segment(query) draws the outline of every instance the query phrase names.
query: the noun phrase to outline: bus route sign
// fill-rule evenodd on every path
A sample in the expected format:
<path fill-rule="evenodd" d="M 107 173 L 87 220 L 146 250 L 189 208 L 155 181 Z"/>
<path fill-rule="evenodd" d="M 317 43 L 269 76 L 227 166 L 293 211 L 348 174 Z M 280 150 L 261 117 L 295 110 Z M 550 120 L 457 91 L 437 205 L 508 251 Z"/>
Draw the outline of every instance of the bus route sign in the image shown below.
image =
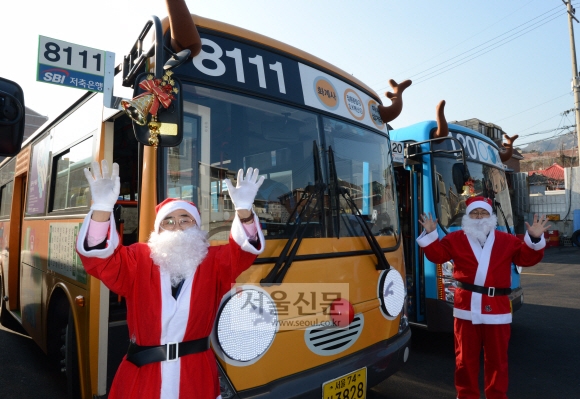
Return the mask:
<path fill-rule="evenodd" d="M 59 40 L 39 35 L 38 63 L 37 68 L 37 81 L 97 92 L 103 92 L 104 86 L 106 52 L 104 51 Z"/>

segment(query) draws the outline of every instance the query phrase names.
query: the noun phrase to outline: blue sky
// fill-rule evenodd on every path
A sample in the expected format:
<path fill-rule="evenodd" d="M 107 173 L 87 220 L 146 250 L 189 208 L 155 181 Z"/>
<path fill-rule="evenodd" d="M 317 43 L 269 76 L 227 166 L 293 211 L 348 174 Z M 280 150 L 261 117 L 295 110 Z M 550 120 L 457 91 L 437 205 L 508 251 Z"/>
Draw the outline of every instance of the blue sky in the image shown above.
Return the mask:
<path fill-rule="evenodd" d="M 519 134 L 518 145 L 553 137 L 571 130 L 559 128 L 575 124 L 574 113 L 561 114 L 575 106 L 571 87 L 572 69 L 568 20 L 563 0 L 487 0 L 483 1 L 433 0 L 400 1 L 390 0 L 296 0 L 292 1 L 270 0 L 187 0 L 190 12 L 232 24 L 275 38 L 315 55 L 354 75 L 372 88 L 388 103 L 384 96 L 390 78 L 401 81 L 410 77 L 415 83 L 405 92 L 403 113 L 390 124 L 396 128 L 435 118 L 435 106 L 442 99 L 447 100 L 446 114 L 449 121 L 476 118 L 499 125 L 510 135 Z M 150 15 L 166 16 L 165 0 L 101 0 L 88 3 L 69 0 L 54 0 L 50 2 L 13 2 L 0 18 L 4 39 L 1 44 L 0 76 L 16 81 L 24 88 L 26 105 L 40 114 L 55 117 L 83 92 L 35 81 L 39 35 L 117 53 L 117 64 L 130 48 Z M 574 22 L 577 41 L 580 41 L 580 24 Z"/>

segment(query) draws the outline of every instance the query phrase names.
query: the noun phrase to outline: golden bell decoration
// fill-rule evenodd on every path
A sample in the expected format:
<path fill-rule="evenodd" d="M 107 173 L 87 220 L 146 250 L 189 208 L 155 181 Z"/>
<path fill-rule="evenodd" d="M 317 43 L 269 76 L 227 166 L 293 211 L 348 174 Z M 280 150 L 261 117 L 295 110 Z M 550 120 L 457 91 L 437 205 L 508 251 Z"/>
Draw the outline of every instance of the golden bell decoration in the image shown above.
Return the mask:
<path fill-rule="evenodd" d="M 176 96 L 179 91 L 175 84 L 171 71 L 166 71 L 162 79 L 156 79 L 152 74 L 148 74 L 146 78 L 139 83 L 139 87 L 146 91 L 130 100 L 122 100 L 121 105 L 126 114 L 136 123 L 142 126 L 148 125 L 150 136 L 148 141 L 151 146 L 157 147 L 159 143 L 159 134 L 177 135 L 178 125 L 170 123 L 162 124 L 157 118 L 158 111 L 160 107 L 167 109 L 176 98 Z M 151 114 L 151 121 L 148 120 Z"/>
<path fill-rule="evenodd" d="M 152 147 L 157 148 L 159 141 L 160 129 L 161 123 L 157 121 L 157 120 L 156 116 L 152 116 L 152 120 L 150 121 L 148 125 L 150 134 L 150 138 L 148 139 L 149 145 L 154 146 Z"/>
<path fill-rule="evenodd" d="M 143 126 L 147 124 L 148 116 L 155 99 L 153 94 L 146 94 L 146 95 L 135 98 L 131 100 L 122 100 L 121 105 L 128 116 L 134 121 L 140 125 Z"/>

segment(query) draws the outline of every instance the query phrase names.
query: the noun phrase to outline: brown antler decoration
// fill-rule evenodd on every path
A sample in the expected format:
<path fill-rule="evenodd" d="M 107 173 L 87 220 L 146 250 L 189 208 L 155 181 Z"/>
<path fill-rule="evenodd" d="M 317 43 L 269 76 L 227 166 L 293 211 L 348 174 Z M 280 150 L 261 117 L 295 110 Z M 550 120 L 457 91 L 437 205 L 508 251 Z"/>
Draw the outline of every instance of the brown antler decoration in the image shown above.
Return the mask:
<path fill-rule="evenodd" d="M 169 20 L 171 32 L 171 45 L 176 52 L 186 49 L 191 50 L 190 59 L 200 53 L 202 45 L 200 37 L 187 6 L 184 0 L 166 0 L 166 4 Z"/>
<path fill-rule="evenodd" d="M 513 151 L 513 144 L 515 140 L 520 136 L 518 135 L 511 136 L 511 137 L 504 133 L 504 138 L 505 136 L 507 142 L 503 143 L 504 151 L 500 151 L 499 155 L 502 162 L 506 162 L 507 161 L 512 157 Z"/>
<path fill-rule="evenodd" d="M 398 117 L 402 110 L 403 106 L 403 100 L 402 95 L 404 90 L 412 84 L 412 80 L 406 80 L 398 84 L 392 79 L 390 79 L 389 83 L 393 90 L 393 93 L 387 91 L 385 94 L 392 102 L 391 106 L 386 107 L 379 104 L 379 113 L 381 118 L 384 123 L 388 123 Z"/>
<path fill-rule="evenodd" d="M 447 137 L 449 133 L 448 124 L 446 120 L 444 112 L 444 108 L 446 103 L 445 100 L 441 100 L 438 104 L 436 108 L 437 118 L 437 130 L 433 134 L 432 138 L 442 138 Z"/>

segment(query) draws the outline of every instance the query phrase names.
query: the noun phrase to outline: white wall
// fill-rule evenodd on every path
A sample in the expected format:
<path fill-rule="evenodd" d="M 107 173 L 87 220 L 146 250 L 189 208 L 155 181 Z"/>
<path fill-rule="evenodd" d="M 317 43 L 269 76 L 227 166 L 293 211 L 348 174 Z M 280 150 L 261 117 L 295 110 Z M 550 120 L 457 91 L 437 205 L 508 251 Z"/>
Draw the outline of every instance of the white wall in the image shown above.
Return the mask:
<path fill-rule="evenodd" d="M 546 191 L 542 194 L 530 194 L 529 201 L 529 212 L 526 216 L 526 220 L 531 224 L 534 213 L 543 214 L 558 214 L 560 217 L 560 221 L 552 221 L 553 229 L 559 231 L 560 235 L 570 237 L 574 231 L 574 224 L 573 220 L 574 210 L 580 209 L 580 167 L 565 168 L 565 190 L 551 191 Z"/>

